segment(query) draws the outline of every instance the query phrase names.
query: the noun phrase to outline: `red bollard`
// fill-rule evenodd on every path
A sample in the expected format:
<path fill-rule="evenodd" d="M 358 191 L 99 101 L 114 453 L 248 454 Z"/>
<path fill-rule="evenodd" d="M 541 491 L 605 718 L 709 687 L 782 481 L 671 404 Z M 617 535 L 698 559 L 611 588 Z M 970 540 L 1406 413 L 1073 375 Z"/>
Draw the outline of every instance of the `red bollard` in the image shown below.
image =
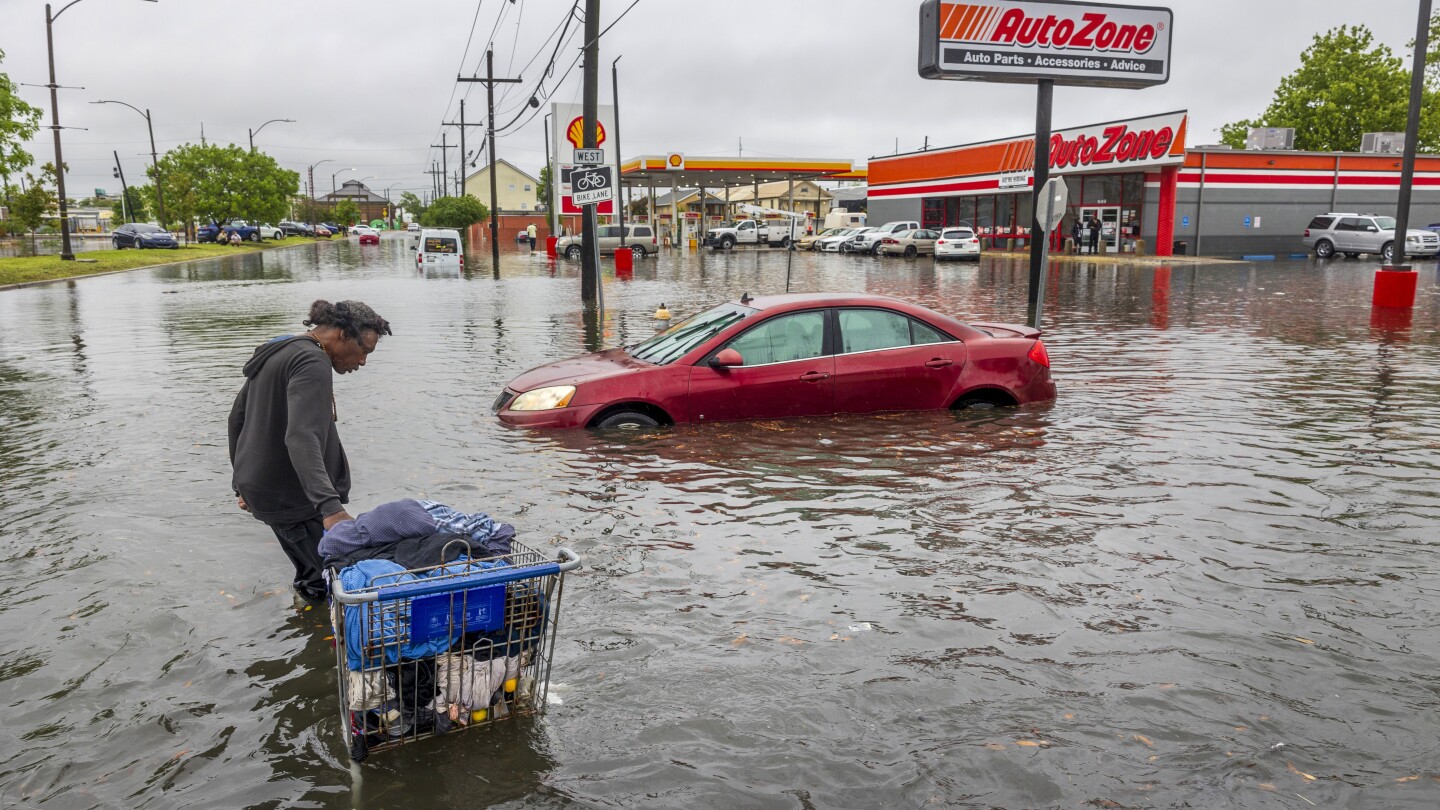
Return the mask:
<path fill-rule="evenodd" d="M 633 274 L 633 252 L 627 248 L 622 248 L 617 250 L 614 257 L 615 269 L 617 277 L 624 277 Z"/>
<path fill-rule="evenodd" d="M 552 258 L 557 256 L 556 245 L 559 237 L 551 236 L 546 238 L 546 248 L 547 256 L 552 257 Z"/>
<path fill-rule="evenodd" d="M 1382 269 L 1375 272 L 1372 302 L 1373 307 L 1403 308 L 1408 309 L 1413 307 L 1416 293 L 1418 273 L 1410 269 Z"/>

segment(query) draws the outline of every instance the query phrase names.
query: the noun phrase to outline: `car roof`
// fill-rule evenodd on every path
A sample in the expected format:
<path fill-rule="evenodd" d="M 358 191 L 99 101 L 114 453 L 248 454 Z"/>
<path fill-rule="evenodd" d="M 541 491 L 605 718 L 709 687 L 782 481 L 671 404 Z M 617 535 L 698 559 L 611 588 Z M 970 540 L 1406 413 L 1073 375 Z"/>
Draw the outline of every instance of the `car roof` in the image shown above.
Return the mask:
<path fill-rule="evenodd" d="M 750 298 L 743 304 L 738 300 L 732 302 L 760 310 L 797 308 L 805 305 L 818 304 L 829 306 L 869 306 L 902 307 L 907 308 L 916 306 L 901 299 L 891 296 L 856 293 L 796 293 L 792 294 L 767 295 Z"/>

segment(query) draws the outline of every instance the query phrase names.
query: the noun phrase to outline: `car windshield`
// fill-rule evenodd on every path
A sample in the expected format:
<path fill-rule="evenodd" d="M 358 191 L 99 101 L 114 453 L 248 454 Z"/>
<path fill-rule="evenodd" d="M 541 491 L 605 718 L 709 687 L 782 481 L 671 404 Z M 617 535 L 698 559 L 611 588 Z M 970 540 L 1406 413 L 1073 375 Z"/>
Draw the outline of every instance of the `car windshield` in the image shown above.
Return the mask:
<path fill-rule="evenodd" d="M 165 231 L 158 226 L 146 224 L 136 224 L 132 226 L 135 232 L 144 234 L 159 233 L 165 233 Z"/>
<path fill-rule="evenodd" d="M 1373 219 L 1381 230 L 1393 230 L 1396 225 L 1396 221 L 1394 218 L 1385 216 L 1378 216 Z"/>
<path fill-rule="evenodd" d="M 636 359 L 660 365 L 669 364 L 730 326 L 760 311 L 750 307 L 727 303 L 693 316 L 672 326 L 651 338 L 625 350 Z"/>

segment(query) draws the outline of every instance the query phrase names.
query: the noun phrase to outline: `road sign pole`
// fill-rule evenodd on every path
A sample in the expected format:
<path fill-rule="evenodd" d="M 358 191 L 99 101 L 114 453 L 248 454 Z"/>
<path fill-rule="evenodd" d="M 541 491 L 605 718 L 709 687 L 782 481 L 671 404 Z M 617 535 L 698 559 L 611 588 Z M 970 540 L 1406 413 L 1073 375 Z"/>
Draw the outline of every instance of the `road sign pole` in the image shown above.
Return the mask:
<path fill-rule="evenodd" d="M 1041 199 L 1046 192 L 1049 164 L 1049 147 L 1053 93 L 1053 80 L 1042 79 L 1037 82 L 1037 98 L 1034 158 L 1032 211 L 1034 215 L 1031 232 L 1028 306 L 1032 323 L 1039 323 L 1040 289 L 1048 246 L 1048 233 L 1040 219 Z"/>

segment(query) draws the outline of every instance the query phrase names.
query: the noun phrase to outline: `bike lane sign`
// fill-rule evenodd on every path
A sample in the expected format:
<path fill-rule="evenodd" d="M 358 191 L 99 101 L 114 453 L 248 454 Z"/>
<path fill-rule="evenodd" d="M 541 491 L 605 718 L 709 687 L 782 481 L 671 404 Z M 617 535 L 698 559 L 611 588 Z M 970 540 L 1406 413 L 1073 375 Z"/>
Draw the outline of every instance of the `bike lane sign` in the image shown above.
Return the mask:
<path fill-rule="evenodd" d="M 613 199 L 612 167 L 582 168 L 578 167 L 571 172 L 572 200 L 575 205 L 592 205 Z"/>

